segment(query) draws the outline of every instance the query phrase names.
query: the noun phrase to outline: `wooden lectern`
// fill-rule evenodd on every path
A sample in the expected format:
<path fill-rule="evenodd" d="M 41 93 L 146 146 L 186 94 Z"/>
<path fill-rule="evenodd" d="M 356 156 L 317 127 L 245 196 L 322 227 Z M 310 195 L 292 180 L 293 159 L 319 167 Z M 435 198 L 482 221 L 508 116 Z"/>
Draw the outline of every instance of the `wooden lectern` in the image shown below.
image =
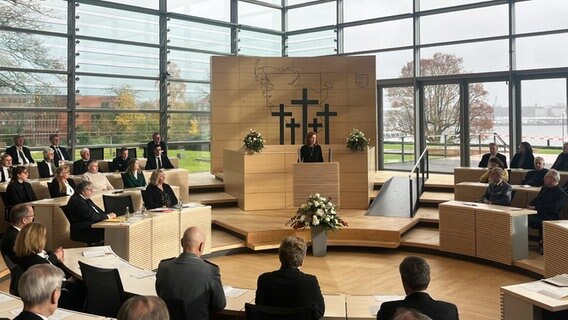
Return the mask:
<path fill-rule="evenodd" d="M 293 203 L 294 207 L 298 207 L 306 201 L 311 194 L 318 193 L 327 198 L 331 198 L 332 203 L 338 206 L 340 205 L 340 193 L 339 162 L 312 162 L 310 163 L 299 163 L 293 164 Z"/>

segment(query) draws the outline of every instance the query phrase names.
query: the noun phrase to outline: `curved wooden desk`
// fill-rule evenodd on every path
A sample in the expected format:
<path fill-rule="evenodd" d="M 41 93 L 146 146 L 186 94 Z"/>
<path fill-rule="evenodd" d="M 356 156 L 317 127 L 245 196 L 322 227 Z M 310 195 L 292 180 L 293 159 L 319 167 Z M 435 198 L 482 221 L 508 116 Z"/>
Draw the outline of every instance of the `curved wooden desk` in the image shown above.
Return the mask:
<path fill-rule="evenodd" d="M 23 304 L 20 298 L 11 295 L 0 291 L 0 318 L 5 318 L 12 319 L 16 317 L 23 308 Z M 73 320 L 84 320 L 107 319 L 107 318 L 95 315 L 86 314 L 60 308 L 58 308 L 55 313 L 50 319 L 59 319 L 63 318 Z"/>

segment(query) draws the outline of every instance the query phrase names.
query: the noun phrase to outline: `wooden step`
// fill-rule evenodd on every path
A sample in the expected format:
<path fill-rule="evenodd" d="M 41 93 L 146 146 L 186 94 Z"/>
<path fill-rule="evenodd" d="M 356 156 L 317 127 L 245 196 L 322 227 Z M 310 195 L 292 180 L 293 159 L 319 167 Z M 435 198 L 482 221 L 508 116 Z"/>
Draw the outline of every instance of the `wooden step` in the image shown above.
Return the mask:
<path fill-rule="evenodd" d="M 454 200 L 454 193 L 444 192 L 438 192 L 426 191 L 428 192 L 423 192 L 423 193 L 420 198 L 420 202 L 423 203 L 430 203 L 437 204 L 452 200 Z"/>
<path fill-rule="evenodd" d="M 206 205 L 225 204 L 237 204 L 237 199 L 233 196 L 225 192 L 219 191 L 210 191 L 212 192 L 190 193 L 189 198 L 190 202 L 194 202 L 199 203 Z"/>
<path fill-rule="evenodd" d="M 405 233 L 401 239 L 401 245 L 406 246 L 423 248 L 434 249 L 439 249 L 439 230 L 435 228 L 413 227 L 409 232 Z"/>
<path fill-rule="evenodd" d="M 422 222 L 431 223 L 435 223 L 435 224 L 439 223 L 439 209 L 434 207 L 420 207 L 415 215 L 416 219 L 417 218 Z"/>
<path fill-rule="evenodd" d="M 234 249 L 247 247 L 246 246 L 245 240 L 238 237 L 228 232 L 218 229 L 213 228 L 211 236 L 211 252 L 215 252 Z"/>
<path fill-rule="evenodd" d="M 197 191 L 198 190 L 224 190 L 224 183 L 216 178 L 215 176 L 208 172 L 202 172 L 200 173 L 194 173 L 190 174 L 189 179 L 189 190 Z"/>

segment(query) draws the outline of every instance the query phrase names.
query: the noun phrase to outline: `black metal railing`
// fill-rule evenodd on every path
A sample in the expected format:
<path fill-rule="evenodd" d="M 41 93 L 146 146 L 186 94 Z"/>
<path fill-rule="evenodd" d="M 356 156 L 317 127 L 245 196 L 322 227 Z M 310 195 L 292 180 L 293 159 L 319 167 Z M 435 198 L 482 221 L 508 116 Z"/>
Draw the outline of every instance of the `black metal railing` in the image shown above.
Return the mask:
<path fill-rule="evenodd" d="M 410 213 L 410 217 L 414 217 L 419 205 L 419 200 L 424 188 L 425 181 L 429 178 L 429 176 L 428 147 L 422 153 L 415 163 L 412 169 L 409 174 L 409 185 Z M 413 174 L 415 174 L 415 179 L 413 184 Z M 414 197 L 414 191 L 416 191 L 416 197 Z"/>

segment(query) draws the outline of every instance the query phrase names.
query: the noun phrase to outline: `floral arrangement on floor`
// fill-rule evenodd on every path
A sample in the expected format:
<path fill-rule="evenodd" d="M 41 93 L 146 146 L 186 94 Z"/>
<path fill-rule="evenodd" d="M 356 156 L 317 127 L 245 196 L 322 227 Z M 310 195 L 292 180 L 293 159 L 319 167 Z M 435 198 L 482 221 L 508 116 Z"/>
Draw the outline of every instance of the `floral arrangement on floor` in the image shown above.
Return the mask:
<path fill-rule="evenodd" d="M 347 139 L 346 138 L 347 146 L 347 147 L 353 151 L 363 151 L 369 144 L 370 140 L 366 137 L 365 137 L 364 133 L 359 130 L 354 128 Z"/>
<path fill-rule="evenodd" d="M 290 220 L 286 222 L 286 225 L 291 226 L 295 229 L 303 229 L 314 226 L 322 226 L 329 230 L 335 231 L 348 224 L 337 215 L 335 205 L 328 199 L 317 193 L 310 195 L 306 203 L 302 204 L 294 216 Z"/>
<path fill-rule="evenodd" d="M 261 151 L 264 147 L 264 142 L 265 142 L 261 134 L 251 128 L 248 133 L 243 140 L 244 143 L 243 148 L 250 152 L 255 152 L 257 153 Z"/>

